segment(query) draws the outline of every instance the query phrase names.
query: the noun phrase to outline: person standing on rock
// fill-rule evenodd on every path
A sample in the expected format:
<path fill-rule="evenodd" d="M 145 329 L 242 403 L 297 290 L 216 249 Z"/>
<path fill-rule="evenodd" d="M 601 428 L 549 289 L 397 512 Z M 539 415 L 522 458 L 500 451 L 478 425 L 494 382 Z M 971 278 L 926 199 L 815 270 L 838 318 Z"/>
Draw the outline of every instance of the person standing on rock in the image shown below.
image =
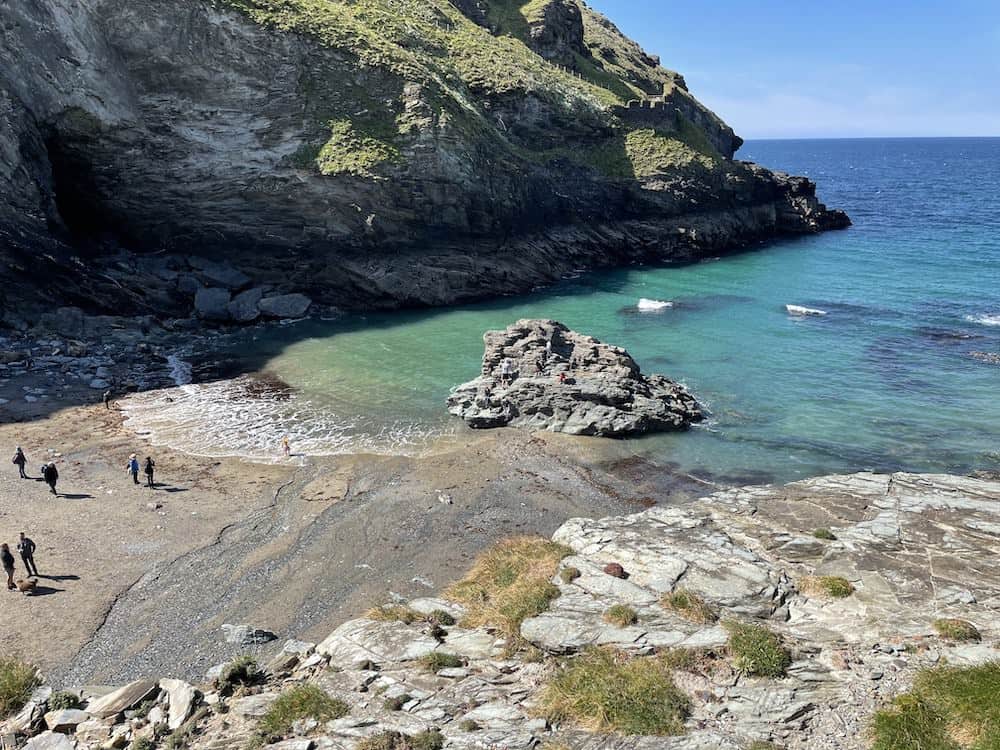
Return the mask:
<path fill-rule="evenodd" d="M 7 544 L 0 544 L 0 562 L 7 577 L 7 586 L 8 590 L 15 590 L 16 588 L 13 579 L 15 560 Z"/>
<path fill-rule="evenodd" d="M 148 487 L 152 489 L 155 489 L 154 477 L 155 463 L 151 457 L 147 456 L 145 462 L 144 472 L 146 476 Z"/>
<path fill-rule="evenodd" d="M 58 471 L 54 462 L 50 462 L 45 464 L 42 471 L 43 478 L 50 488 L 50 490 L 53 494 L 58 496 L 56 486 L 59 476 Z"/>
<path fill-rule="evenodd" d="M 512 361 L 506 357 L 501 361 L 501 372 L 500 374 L 501 384 L 506 386 L 511 384 L 513 379 L 512 374 Z"/>
<path fill-rule="evenodd" d="M 111 403 L 112 393 L 111 389 L 107 389 L 103 395 L 103 401 L 105 405 L 107 410 L 111 410 Z"/>
<path fill-rule="evenodd" d="M 17 446 L 16 451 L 11 462 L 18 466 L 20 478 L 28 478 L 25 471 L 25 467 L 27 460 L 21 446 Z"/>
<path fill-rule="evenodd" d="M 17 546 L 17 550 L 22 560 L 28 575 L 37 577 L 39 575 L 33 557 L 36 546 L 34 542 L 26 536 L 24 532 L 20 532 L 19 540 Z"/>
<path fill-rule="evenodd" d="M 134 453 L 130 455 L 126 468 L 127 473 L 131 474 L 134 484 L 139 485 L 138 475 L 140 470 L 140 466 L 136 454 Z"/>

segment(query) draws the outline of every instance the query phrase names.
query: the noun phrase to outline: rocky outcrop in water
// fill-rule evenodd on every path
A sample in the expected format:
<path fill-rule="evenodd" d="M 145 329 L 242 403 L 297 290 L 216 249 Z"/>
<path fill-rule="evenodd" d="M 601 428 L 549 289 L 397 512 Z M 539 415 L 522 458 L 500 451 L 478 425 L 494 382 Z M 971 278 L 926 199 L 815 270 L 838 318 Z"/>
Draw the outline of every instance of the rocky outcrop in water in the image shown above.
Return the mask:
<path fill-rule="evenodd" d="M 258 680 L 218 665 L 200 687 L 174 679 L 140 680 L 120 688 L 70 687 L 80 699 L 80 709 L 52 710 L 52 689 L 42 686 L 19 714 L 0 727 L 34 748 L 116 748 L 149 737 L 194 750 L 243 749 L 260 730 L 262 718 L 287 691 L 308 685 L 344 704 L 338 719 L 299 717 L 269 738 L 273 750 L 353 750 L 364 740 L 394 732 L 428 741 L 418 747 L 531 749 L 545 743 L 574 750 L 739 750 L 764 741 L 792 750 L 861 750 L 869 746 L 872 714 L 909 689 L 919 671 L 945 664 L 961 668 L 996 661 L 1000 629 L 1000 574 L 992 563 L 1000 524 L 1000 483 L 952 476 L 859 474 L 823 477 L 782 486 L 748 487 L 718 492 L 684 506 L 655 508 L 629 516 L 568 521 L 553 538 L 572 549 L 549 584 L 558 592 L 547 610 L 522 622 L 519 635 L 538 650 L 518 650 L 493 626 L 467 626 L 465 607 L 443 598 L 418 599 L 342 625 L 319 644 L 291 640 L 271 654 Z M 570 721 L 552 721 L 539 713 L 539 699 L 552 677 L 595 645 L 612 651 L 618 660 L 656 660 L 666 654 L 681 655 L 670 679 L 689 701 L 680 736 L 643 737 L 590 732 Z M 770 628 L 790 655 L 783 675 L 749 677 L 733 660 L 726 624 L 736 621 Z M 669 602 L 680 592 L 705 606 L 699 617 L 686 616 Z M 835 598 L 813 584 L 825 575 L 850 584 Z M 633 612 L 631 623 L 610 623 L 605 614 L 615 605 Z M 940 622 L 966 622 L 964 641 Z M 604 572 L 619 565 L 626 578 Z"/>
<path fill-rule="evenodd" d="M 258 0 L 55 0 L 0 4 L 0 313 L 74 305 L 101 312 L 177 315 L 194 290 L 147 291 L 139 278 L 118 279 L 122 256 L 198 255 L 230 263 L 251 279 L 246 286 L 280 285 L 311 296 L 318 304 L 363 307 L 432 304 L 527 290 L 577 268 L 714 255 L 779 235 L 812 232 L 849 223 L 842 213 L 824 209 L 812 183 L 732 160 L 738 138 L 688 92 L 681 76 L 664 69 L 594 11 L 577 0 L 543 0 L 518 11 L 494 0 L 330 3 Z M 653 122 L 619 115 L 629 100 L 662 99 Z M 237 305 L 237 320 L 252 314 L 252 307 Z M 222 318 L 221 293 L 209 316 Z"/>
<path fill-rule="evenodd" d="M 703 418 L 698 404 L 684 387 L 660 375 L 642 375 L 637 364 L 625 350 L 571 330 L 558 322 L 547 320 L 521 320 L 502 331 L 489 331 L 484 335 L 485 347 L 481 377 L 457 387 L 448 400 L 449 411 L 477 429 L 509 426 L 591 436 L 619 437 L 657 431 L 682 429 Z"/>

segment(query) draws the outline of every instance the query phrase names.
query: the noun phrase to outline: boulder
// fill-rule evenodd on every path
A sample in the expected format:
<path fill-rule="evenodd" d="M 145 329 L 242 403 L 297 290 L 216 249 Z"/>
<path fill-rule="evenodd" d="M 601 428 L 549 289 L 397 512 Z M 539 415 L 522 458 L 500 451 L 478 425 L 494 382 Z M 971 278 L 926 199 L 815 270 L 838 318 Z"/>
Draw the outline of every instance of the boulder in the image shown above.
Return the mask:
<path fill-rule="evenodd" d="M 304 317 L 312 303 L 311 299 L 303 294 L 294 293 L 290 294 L 265 297 L 259 301 L 258 308 L 261 314 L 267 317 L 283 319 Z"/>
<path fill-rule="evenodd" d="M 89 702 L 86 708 L 87 713 L 100 718 L 108 718 L 136 706 L 159 690 L 158 683 L 150 680 L 138 680 Z"/>
<path fill-rule="evenodd" d="M 165 678 L 160 680 L 159 687 L 168 694 L 168 726 L 171 731 L 176 730 L 190 717 L 198 697 L 198 692 L 193 686 L 183 680 Z"/>
<path fill-rule="evenodd" d="M 207 284 L 223 287 L 232 290 L 237 290 L 246 286 L 251 282 L 251 278 L 241 271 L 227 264 L 221 263 L 206 263 L 197 271 L 197 276 Z"/>
<path fill-rule="evenodd" d="M 263 289 L 257 287 L 240 293 L 234 297 L 228 306 L 229 313 L 232 319 L 237 322 L 251 322 L 257 319 L 260 315 L 260 311 L 258 305 L 263 296 Z"/>
<path fill-rule="evenodd" d="M 510 426 L 592 436 L 621 437 L 648 432 L 683 429 L 703 418 L 699 405 L 683 386 L 660 375 L 643 376 L 638 365 L 624 349 L 603 343 L 552 320 L 522 320 L 501 331 L 487 331 L 481 376 L 456 388 L 448 400 L 449 412 L 464 419 L 473 429 Z"/>
<path fill-rule="evenodd" d="M 95 390 L 104 390 L 110 387 L 110 382 L 106 380 L 99 378 L 93 378 L 89 383 L 89 387 Z"/>
<path fill-rule="evenodd" d="M 217 321 L 225 321 L 230 319 L 229 306 L 231 296 L 228 290 L 215 287 L 203 287 L 198 289 L 195 295 L 195 311 L 200 318 Z"/>
<path fill-rule="evenodd" d="M 75 750 L 76 744 L 71 738 L 64 734 L 47 731 L 32 738 L 24 745 L 23 750 Z"/>
<path fill-rule="evenodd" d="M 240 625 L 224 624 L 221 627 L 224 632 L 224 637 L 227 643 L 246 646 L 266 643 L 277 639 L 277 635 L 270 631 L 245 624 Z"/>
<path fill-rule="evenodd" d="M 44 719 L 46 725 L 52 732 L 71 733 L 75 732 L 76 727 L 86 721 L 90 718 L 89 714 L 84 711 L 77 709 L 63 709 L 49 712 L 45 714 Z"/>

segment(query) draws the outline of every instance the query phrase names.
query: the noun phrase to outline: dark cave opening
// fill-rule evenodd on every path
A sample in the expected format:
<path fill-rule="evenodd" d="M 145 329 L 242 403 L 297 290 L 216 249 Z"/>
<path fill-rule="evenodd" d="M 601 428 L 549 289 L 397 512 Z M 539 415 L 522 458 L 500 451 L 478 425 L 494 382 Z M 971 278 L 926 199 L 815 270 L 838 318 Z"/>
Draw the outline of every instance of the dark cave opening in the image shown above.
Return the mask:
<path fill-rule="evenodd" d="M 78 150 L 54 134 L 45 141 L 50 165 L 55 206 L 62 223 L 62 230 L 68 234 L 68 239 L 75 245 L 85 248 L 113 239 L 117 240 L 119 232 L 115 231 L 116 222 L 104 203 L 97 185 L 93 163 Z"/>

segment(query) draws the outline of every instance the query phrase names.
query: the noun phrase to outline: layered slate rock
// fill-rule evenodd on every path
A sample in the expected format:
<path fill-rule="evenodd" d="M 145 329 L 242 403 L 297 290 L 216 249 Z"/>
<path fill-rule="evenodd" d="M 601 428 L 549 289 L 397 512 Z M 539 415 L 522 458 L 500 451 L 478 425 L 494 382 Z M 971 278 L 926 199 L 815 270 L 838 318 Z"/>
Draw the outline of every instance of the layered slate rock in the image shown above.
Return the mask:
<path fill-rule="evenodd" d="M 619 437 L 649 432 L 683 429 L 703 418 L 699 405 L 683 386 L 661 375 L 643 375 L 637 363 L 623 348 L 603 343 L 552 320 L 521 320 L 502 331 L 489 331 L 484 335 L 485 347 L 481 377 L 457 387 L 448 400 L 449 412 L 464 419 L 472 428 L 483 429 L 510 426 L 592 436 Z"/>

